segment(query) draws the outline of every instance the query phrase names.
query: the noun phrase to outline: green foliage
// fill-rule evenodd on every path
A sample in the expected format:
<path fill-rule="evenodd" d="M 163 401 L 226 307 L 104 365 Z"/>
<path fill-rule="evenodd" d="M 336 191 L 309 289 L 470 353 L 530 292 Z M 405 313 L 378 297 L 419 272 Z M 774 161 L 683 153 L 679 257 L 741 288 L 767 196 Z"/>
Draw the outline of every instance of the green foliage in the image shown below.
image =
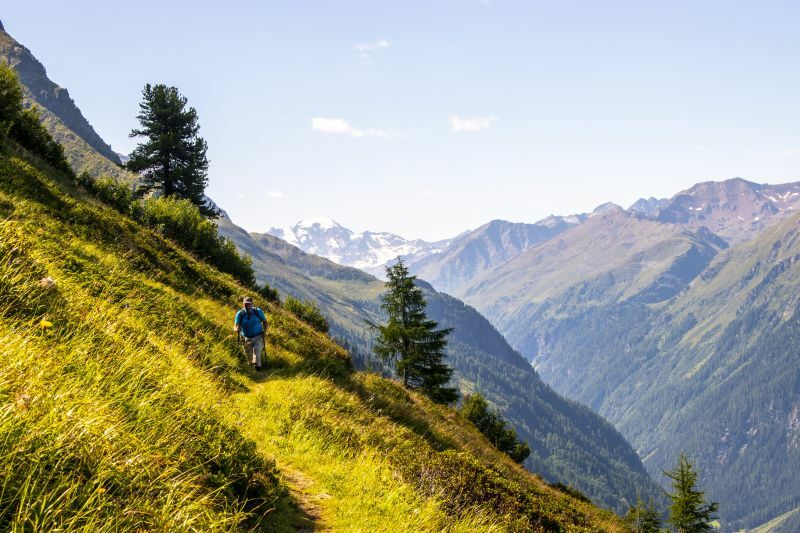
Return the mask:
<path fill-rule="evenodd" d="M 255 289 L 257 293 L 261 296 L 267 301 L 272 303 L 279 304 L 280 302 L 280 298 L 279 291 L 271 286 L 266 282 L 262 284 L 256 284 Z"/>
<path fill-rule="evenodd" d="M 491 408 L 485 398 L 481 394 L 477 393 L 465 397 L 463 402 L 459 409 L 460 414 L 475 425 L 497 449 L 508 454 L 515 462 L 522 463 L 530 454 L 530 449 L 528 444 L 519 440 L 515 431 L 497 411 Z"/>
<path fill-rule="evenodd" d="M 624 517 L 624 519 L 631 529 L 632 533 L 658 533 L 662 531 L 661 524 L 661 519 L 654 502 L 652 500 L 646 504 L 641 498 L 637 498 L 637 502 L 635 506 L 630 507 Z"/>
<path fill-rule="evenodd" d="M 41 121 L 37 107 L 23 110 L 13 122 L 9 133 L 11 137 L 32 153 L 46 161 L 55 168 L 70 176 L 75 176 L 65 156 L 63 147 L 57 142 L 52 137 Z"/>
<path fill-rule="evenodd" d="M 131 215 L 139 219 L 141 214 L 138 209 L 133 208 L 136 197 L 133 186 L 120 181 L 112 177 L 107 176 L 103 176 L 96 178 L 91 177 L 86 171 L 78 175 L 77 180 L 78 184 L 91 193 L 98 199 L 122 213 Z"/>
<path fill-rule="evenodd" d="M 388 280 L 386 284 L 387 290 L 382 299 L 381 308 L 388 318 L 386 325 L 372 325 L 379 333 L 374 348 L 375 353 L 385 361 L 393 362 L 406 387 L 418 389 L 435 401 L 447 404 L 455 402 L 458 397 L 457 389 L 444 386 L 450 381 L 453 370 L 444 364 L 444 352 L 451 329 L 437 329 L 437 322 L 428 319 L 425 312 L 426 302 L 421 289 L 415 285 L 416 276 L 411 276 L 401 260 L 394 265 L 386 268 Z"/>
<path fill-rule="evenodd" d="M 131 130 L 130 137 L 146 137 L 145 141 L 137 146 L 130 156 L 127 166 L 129 170 L 141 173 L 144 179 L 143 188 L 147 191 L 157 189 L 167 197 L 175 196 L 188 200 L 201 209 L 204 215 L 217 216 L 218 212 L 206 204 L 204 193 L 207 183 L 208 161 L 206 157 L 207 145 L 204 139 L 198 136 L 199 130 L 197 111 L 192 107 L 186 109 L 187 99 L 178 92 L 177 88 L 159 84 L 152 86 L 148 83 L 144 88 L 138 119 L 142 128 Z"/>
<path fill-rule="evenodd" d="M 22 88 L 14 71 L 5 61 L 0 64 L 0 139 L 8 135 L 33 154 L 41 158 L 54 167 L 68 175 L 74 177 L 74 173 L 67 160 L 62 146 L 56 142 L 42 123 L 37 106 L 23 110 L 22 103 Z"/>
<path fill-rule="evenodd" d="M 715 528 L 710 523 L 716 518 L 712 515 L 717 512 L 718 506 L 717 502 L 706 503 L 704 492 L 696 489 L 697 474 L 685 455 L 681 453 L 676 469 L 662 472 L 672 480 L 671 484 L 674 492 L 668 495 L 672 501 L 669 522 L 681 533 L 701 533 L 711 531 Z"/>
<path fill-rule="evenodd" d="M 82 173 L 77 179 L 78 183 L 95 197 L 122 213 L 156 230 L 167 238 L 171 239 L 222 271 L 230 274 L 248 287 L 256 287 L 251 260 L 246 256 L 240 255 L 234 244 L 218 234 L 216 224 L 202 215 L 200 209 L 188 200 L 163 197 L 152 197 L 138 201 L 131 185 L 109 177 L 92 178 L 88 173 Z M 273 291 L 266 285 L 256 289 L 270 296 Z"/>
<path fill-rule="evenodd" d="M 224 272 L 229 273 L 245 285 L 251 287 L 255 285 L 255 278 L 250 257 L 240 255 L 233 243 L 218 234 L 216 224 L 202 215 L 200 210 L 191 200 L 167 197 L 148 198 L 141 202 L 138 216 L 142 223 L 156 229 L 165 236 L 174 240 Z"/>
<path fill-rule="evenodd" d="M 288 295 L 285 300 L 283 307 L 316 330 L 322 333 L 328 333 L 329 329 L 329 325 L 328 321 L 322 313 L 316 303 L 309 301 L 303 301 Z"/>
<path fill-rule="evenodd" d="M 15 531 L 236 531 L 298 531 L 281 479 L 295 479 L 305 484 L 299 497 L 317 496 L 318 528 L 405 531 L 623 531 L 615 516 L 556 492 L 486 444 L 475 429 L 447 409 L 378 376 L 350 372 L 347 354 L 324 336 L 314 334 L 281 306 L 265 307 L 272 325 L 267 339 L 275 373 L 255 383 L 239 358 L 230 331 L 230 317 L 244 288 L 154 232 L 96 201 L 89 201 L 63 175 L 34 159 L 0 157 L 0 381 L 0 529 Z"/>
<path fill-rule="evenodd" d="M 0 62 L 0 139 L 6 136 L 12 125 L 22 111 L 22 91 L 15 71 L 10 67 L 6 61 Z"/>

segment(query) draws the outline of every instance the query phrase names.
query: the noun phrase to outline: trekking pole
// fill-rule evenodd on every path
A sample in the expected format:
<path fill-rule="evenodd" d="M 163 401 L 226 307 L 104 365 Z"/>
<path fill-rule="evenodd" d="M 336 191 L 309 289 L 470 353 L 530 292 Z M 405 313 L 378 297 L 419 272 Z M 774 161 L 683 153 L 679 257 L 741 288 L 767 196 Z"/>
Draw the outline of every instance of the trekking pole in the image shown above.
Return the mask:
<path fill-rule="evenodd" d="M 267 353 L 266 342 L 266 330 L 262 330 L 262 335 L 263 355 L 262 366 L 266 366 Z"/>

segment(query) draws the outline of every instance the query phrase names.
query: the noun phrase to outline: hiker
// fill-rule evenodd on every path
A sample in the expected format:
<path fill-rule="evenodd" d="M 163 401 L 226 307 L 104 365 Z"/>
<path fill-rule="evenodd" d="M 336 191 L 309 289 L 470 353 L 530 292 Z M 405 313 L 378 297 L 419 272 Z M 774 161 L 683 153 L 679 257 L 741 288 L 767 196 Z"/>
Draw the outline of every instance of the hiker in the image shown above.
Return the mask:
<path fill-rule="evenodd" d="M 246 357 L 250 366 L 255 366 L 256 370 L 260 371 L 262 367 L 262 362 L 261 358 L 265 343 L 265 333 L 267 325 L 267 319 L 262 309 L 254 307 L 252 298 L 247 297 L 243 299 L 244 308 L 236 312 L 234 330 L 244 338 L 244 348 Z"/>

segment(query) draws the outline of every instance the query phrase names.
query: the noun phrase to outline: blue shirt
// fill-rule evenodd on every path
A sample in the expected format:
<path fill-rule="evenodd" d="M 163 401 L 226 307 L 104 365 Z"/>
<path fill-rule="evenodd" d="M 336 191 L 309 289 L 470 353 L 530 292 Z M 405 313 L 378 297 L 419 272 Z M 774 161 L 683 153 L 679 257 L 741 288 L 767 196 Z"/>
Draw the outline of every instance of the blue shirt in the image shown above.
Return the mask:
<path fill-rule="evenodd" d="M 240 309 L 235 316 L 235 325 L 240 325 L 242 334 L 246 337 L 254 337 L 260 335 L 263 331 L 262 320 L 265 324 L 266 318 L 264 313 L 259 307 L 254 307 L 251 313 L 247 313 L 246 309 Z"/>

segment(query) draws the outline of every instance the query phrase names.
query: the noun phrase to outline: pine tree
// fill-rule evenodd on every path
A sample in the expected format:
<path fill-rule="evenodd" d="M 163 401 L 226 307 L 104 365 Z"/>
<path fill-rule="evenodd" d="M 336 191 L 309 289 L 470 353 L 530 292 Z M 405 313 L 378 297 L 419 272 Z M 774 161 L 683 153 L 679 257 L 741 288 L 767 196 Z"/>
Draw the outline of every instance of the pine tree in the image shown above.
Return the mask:
<path fill-rule="evenodd" d="M 629 525 L 633 533 L 657 533 L 662 531 L 660 517 L 652 500 L 647 504 L 640 498 L 637 497 L 637 502 L 636 506 L 630 507 L 624 518 L 625 522 Z"/>
<path fill-rule="evenodd" d="M 672 501 L 670 509 L 670 521 L 680 533 L 698 533 L 712 531 L 711 521 L 716 518 L 712 515 L 718 511 L 718 502 L 705 503 L 705 493 L 696 488 L 697 474 L 685 455 L 681 453 L 676 469 L 662 472 L 672 480 L 673 493 L 668 495 Z"/>
<path fill-rule="evenodd" d="M 127 168 L 132 171 L 142 173 L 144 180 L 142 191 L 160 190 L 164 196 L 175 196 L 189 200 L 200 208 L 204 215 L 217 216 L 219 212 L 206 204 L 204 193 L 207 183 L 208 161 L 206 157 L 207 145 L 205 140 L 198 136 L 199 129 L 197 111 L 192 107 L 186 109 L 187 99 L 180 94 L 177 88 L 160 84 L 153 86 L 147 84 L 144 89 L 138 119 L 142 128 L 132 130 L 129 137 L 146 137 L 145 141 L 137 146 L 130 156 Z"/>
<path fill-rule="evenodd" d="M 438 323 L 428 319 L 425 311 L 426 303 L 422 291 L 415 283 L 416 277 L 411 275 L 401 260 L 387 269 L 387 291 L 382 298 L 381 308 L 388 318 L 387 323 L 383 325 L 370 324 L 379 334 L 373 350 L 385 361 L 393 362 L 397 372 L 406 387 L 419 390 L 435 401 L 441 403 L 454 403 L 458 397 L 457 389 L 444 386 L 450 381 L 453 370 L 444 363 L 447 338 L 453 329 L 437 329 Z"/>

